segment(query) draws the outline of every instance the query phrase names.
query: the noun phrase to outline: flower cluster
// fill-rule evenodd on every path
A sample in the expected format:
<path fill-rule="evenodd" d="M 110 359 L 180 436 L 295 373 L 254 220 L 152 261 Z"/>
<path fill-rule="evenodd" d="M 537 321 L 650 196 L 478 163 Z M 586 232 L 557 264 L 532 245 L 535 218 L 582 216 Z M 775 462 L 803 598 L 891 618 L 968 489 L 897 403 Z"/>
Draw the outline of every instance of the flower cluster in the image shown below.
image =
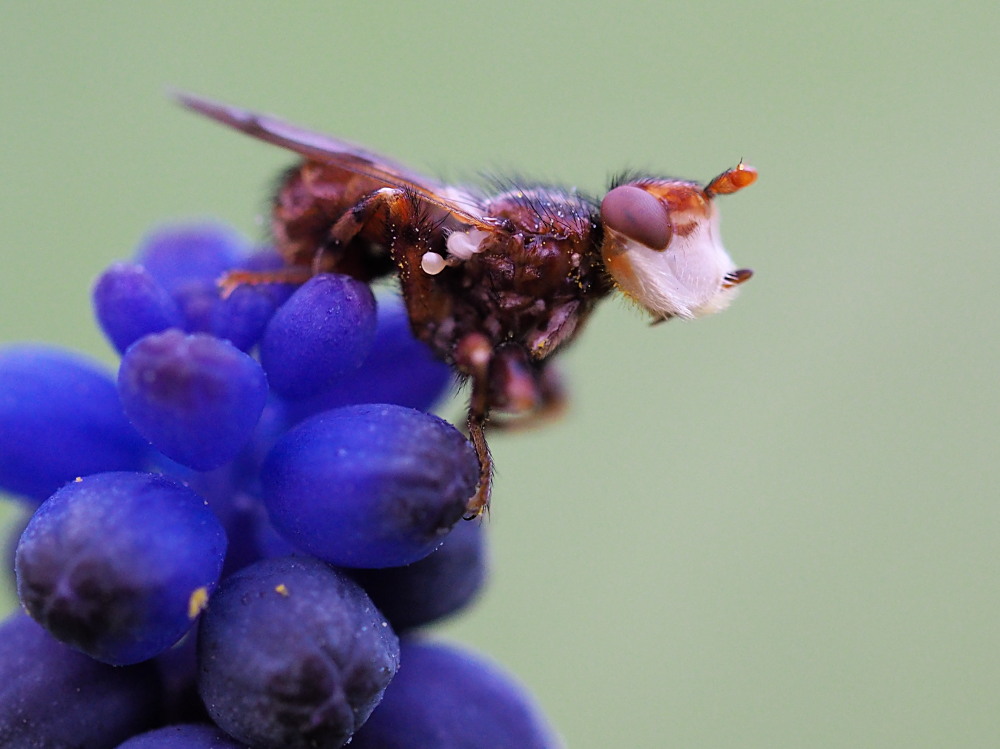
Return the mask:
<path fill-rule="evenodd" d="M 273 282 L 282 261 L 271 251 L 251 252 L 240 238 L 213 225 L 161 229 L 142 244 L 133 261 L 110 266 L 92 291 L 97 320 L 121 358 L 117 379 L 84 357 L 37 344 L 0 349 L 0 489 L 35 509 L 16 542 L 13 565 L 22 612 L 0 623 L 0 746 L 153 749 L 157 747 L 360 747 L 550 747 L 558 744 L 527 695 L 496 667 L 455 647 L 424 641 L 417 631 L 472 602 L 486 578 L 482 523 L 460 521 L 480 475 L 475 451 L 458 430 L 427 412 L 451 386 L 451 373 L 412 335 L 402 304 L 349 277 L 322 274 L 299 286 Z M 220 294 L 217 279 L 235 271 L 255 273 L 260 281 Z"/>

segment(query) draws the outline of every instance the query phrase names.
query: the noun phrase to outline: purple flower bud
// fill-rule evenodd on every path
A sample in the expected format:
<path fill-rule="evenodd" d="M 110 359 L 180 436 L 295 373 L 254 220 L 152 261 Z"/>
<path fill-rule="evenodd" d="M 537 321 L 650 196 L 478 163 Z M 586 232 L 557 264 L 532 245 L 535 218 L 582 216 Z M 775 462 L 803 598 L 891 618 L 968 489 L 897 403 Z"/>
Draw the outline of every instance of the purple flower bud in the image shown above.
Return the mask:
<path fill-rule="evenodd" d="M 509 676 L 493 664 L 480 657 L 446 645 L 404 639 L 401 648 L 401 670 L 386 691 L 383 701 L 355 737 L 350 749 L 411 749 L 417 747 L 433 747 L 437 749 L 512 749 L 556 749 L 562 745 L 545 721 L 529 694 Z"/>
<path fill-rule="evenodd" d="M 399 666 L 398 640 L 388 624 L 358 585 L 338 571 L 313 558 L 287 557 L 259 562 L 231 575 L 220 587 L 202 621 L 199 633 L 200 693 L 214 721 L 229 734 L 251 745 L 292 749 L 342 746 L 368 717 Z"/>
<path fill-rule="evenodd" d="M 175 329 L 143 338 L 129 348 L 122 360 L 118 380 L 119 391 L 126 414 L 138 432 L 168 457 L 197 470 L 209 470 L 230 461 L 250 439 L 267 399 L 266 377 L 257 362 L 226 341 L 203 334 L 187 335 Z"/>
<path fill-rule="evenodd" d="M 201 612 L 218 580 L 226 547 L 225 531 L 202 499 L 182 484 L 161 475 L 115 472 L 92 475 L 67 485 L 40 506 L 26 528 L 17 547 L 15 563 L 19 598 L 25 610 L 56 638 L 101 661 L 117 666 L 150 659 L 178 641 Z"/>
<path fill-rule="evenodd" d="M 134 342 L 145 335 L 162 331 L 172 327 L 182 327 L 183 321 L 180 308 L 158 281 L 142 266 L 124 263 L 117 263 L 108 268 L 100 277 L 94 287 L 92 295 L 95 314 L 106 336 L 121 354 Z"/>
<path fill-rule="evenodd" d="M 371 290 L 367 285 L 346 276 L 323 274 L 312 278 L 295 292 L 276 312 L 265 330 L 260 346 L 261 361 L 271 386 L 279 394 L 293 399 L 312 395 L 331 385 L 336 379 L 358 368 L 368 355 L 374 341 L 376 321 L 376 305 Z"/>
<path fill-rule="evenodd" d="M 19 345 L 0 350 L 0 488 L 40 502 L 65 483 L 79 476 L 101 471 L 141 469 L 150 451 L 126 420 L 112 378 L 99 367 L 81 356 L 37 345 Z"/>
<path fill-rule="evenodd" d="M 442 544 L 447 533 L 464 514 L 468 499 L 474 494 L 479 476 L 478 460 L 470 443 L 453 427 L 435 416 L 391 404 L 349 406 L 322 413 L 298 425 L 277 442 L 264 464 L 261 477 L 268 513 L 277 531 L 298 548 L 338 566 L 376 568 L 406 565 L 425 556 Z"/>

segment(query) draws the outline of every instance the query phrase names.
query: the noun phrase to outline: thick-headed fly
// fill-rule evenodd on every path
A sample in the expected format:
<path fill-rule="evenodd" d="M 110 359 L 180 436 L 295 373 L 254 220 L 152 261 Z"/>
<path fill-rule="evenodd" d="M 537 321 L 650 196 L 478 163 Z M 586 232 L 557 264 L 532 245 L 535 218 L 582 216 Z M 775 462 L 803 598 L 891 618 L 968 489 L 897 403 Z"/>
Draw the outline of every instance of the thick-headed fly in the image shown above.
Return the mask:
<path fill-rule="evenodd" d="M 757 171 L 742 162 L 703 185 L 673 178 L 642 177 L 617 180 L 600 202 L 555 186 L 507 187 L 489 196 L 469 188 L 442 184 L 359 147 L 261 115 L 180 93 L 177 100 L 189 109 L 256 138 L 296 152 L 303 160 L 285 174 L 273 202 L 272 231 L 277 248 L 288 264 L 284 270 L 268 273 L 233 273 L 223 281 L 229 285 L 270 281 L 303 282 L 315 273 L 338 272 L 366 281 L 396 273 L 414 334 L 471 383 L 467 428 L 480 460 L 481 484 L 467 507 L 470 517 L 481 513 L 489 504 L 492 464 L 484 432 L 491 415 L 504 414 L 495 425 L 511 425 L 539 419 L 559 410 L 563 393 L 548 362 L 576 337 L 598 302 L 617 289 L 649 312 L 655 321 L 698 317 L 725 309 L 752 271 L 736 268 L 720 241 L 715 197 L 735 192 L 755 182 Z"/>

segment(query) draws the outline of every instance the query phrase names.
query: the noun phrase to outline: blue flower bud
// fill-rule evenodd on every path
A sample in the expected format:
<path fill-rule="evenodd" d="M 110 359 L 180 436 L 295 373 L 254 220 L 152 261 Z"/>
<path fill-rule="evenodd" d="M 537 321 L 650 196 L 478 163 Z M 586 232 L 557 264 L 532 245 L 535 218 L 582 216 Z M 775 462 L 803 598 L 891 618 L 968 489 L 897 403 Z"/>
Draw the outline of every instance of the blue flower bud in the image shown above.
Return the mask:
<path fill-rule="evenodd" d="M 339 377 L 359 367 L 370 351 L 374 340 L 376 321 L 376 307 L 373 294 L 367 285 L 346 276 L 329 274 L 314 277 L 297 290 L 277 311 L 269 322 L 260 344 L 260 356 L 270 384 L 276 393 L 291 398 L 300 398 L 315 394 L 328 387 Z"/>
<path fill-rule="evenodd" d="M 94 311 L 104 333 L 119 353 L 123 353 L 133 342 L 148 334 L 162 331 L 172 327 L 182 327 L 183 320 L 180 308 L 158 281 L 143 267 L 135 264 L 117 263 L 108 268 L 97 281 L 92 292 Z"/>
<path fill-rule="evenodd" d="M 436 359 L 428 346 L 413 336 L 407 312 L 397 297 L 383 296 L 378 299 L 378 317 L 374 343 L 371 352 L 359 368 L 344 375 L 330 386 L 313 397 L 288 402 L 290 418 L 296 422 L 319 412 L 342 406 L 363 403 L 392 403 L 428 412 L 447 391 L 454 381 L 451 369 L 443 362 Z"/>
<path fill-rule="evenodd" d="M 96 474 L 66 485 L 40 506 L 24 531 L 17 548 L 15 563 L 19 599 L 27 612 L 58 639 L 102 662 L 120 666 L 153 658 L 179 640 L 201 612 L 217 582 L 226 548 L 225 532 L 202 498 L 180 483 L 161 475 L 119 472 Z"/>
<path fill-rule="evenodd" d="M 277 306 L 276 302 L 257 293 L 242 292 L 237 299 L 230 301 L 221 294 L 219 282 L 228 272 L 249 261 L 246 242 L 233 231 L 225 227 L 204 223 L 161 228 L 148 236 L 137 251 L 135 261 L 160 283 L 179 309 L 182 321 L 174 326 L 189 332 L 211 333 L 230 340 L 240 349 L 249 349 L 259 337 L 267 320 Z"/>
<path fill-rule="evenodd" d="M 259 285 L 245 284 L 236 287 L 229 295 L 218 299 L 214 305 L 207 321 L 207 332 L 229 341 L 240 350 L 247 351 L 259 341 L 266 327 L 279 305 L 275 299 L 276 295 L 269 292 L 266 284 Z"/>
<path fill-rule="evenodd" d="M 467 501 L 474 493 L 480 473 L 474 449 L 456 429 L 439 418 L 400 406 L 380 404 L 350 406 L 325 412 L 303 422 L 279 440 L 265 462 L 261 475 L 265 504 L 274 527 L 294 546 L 338 566 L 376 568 L 405 565 L 424 557 L 440 545 L 451 528 L 464 514 Z"/>
<path fill-rule="evenodd" d="M 276 251 L 265 249 L 256 252 L 237 265 L 234 271 L 244 271 L 257 276 L 252 282 L 242 283 L 233 288 L 230 294 L 222 298 L 215 311 L 210 332 L 217 336 L 229 339 L 241 349 L 247 350 L 260 339 L 273 313 L 286 302 L 299 287 L 300 283 L 259 282 L 269 274 L 280 276 L 287 267 L 282 258 Z"/>
<path fill-rule="evenodd" d="M 193 283 L 215 283 L 227 272 L 246 258 L 247 244 L 234 230 L 212 223 L 166 226 L 151 232 L 142 242 L 136 252 L 134 262 L 144 267 L 172 296 Z"/>
<path fill-rule="evenodd" d="M 417 640 L 402 640 L 400 657 L 403 668 L 387 689 L 382 702 L 355 737 L 350 749 L 413 749 L 427 747 L 438 749 L 512 749 L 555 749 L 562 746 L 529 695 L 509 676 L 493 664 L 480 657 L 446 645 L 428 643 Z"/>
<path fill-rule="evenodd" d="M 122 360 L 117 381 L 124 411 L 137 431 L 168 457 L 196 470 L 209 470 L 230 461 L 251 438 L 267 398 L 267 379 L 256 361 L 227 342 L 204 334 L 188 335 L 173 329 L 140 340 L 128 349 Z"/>
<path fill-rule="evenodd" d="M 113 380 L 97 365 L 80 356 L 37 345 L 19 345 L 0 350 L 0 488 L 40 502 L 65 483 L 79 476 L 101 471 L 141 469 L 149 452 L 148 448 L 130 426 L 124 415 Z"/>

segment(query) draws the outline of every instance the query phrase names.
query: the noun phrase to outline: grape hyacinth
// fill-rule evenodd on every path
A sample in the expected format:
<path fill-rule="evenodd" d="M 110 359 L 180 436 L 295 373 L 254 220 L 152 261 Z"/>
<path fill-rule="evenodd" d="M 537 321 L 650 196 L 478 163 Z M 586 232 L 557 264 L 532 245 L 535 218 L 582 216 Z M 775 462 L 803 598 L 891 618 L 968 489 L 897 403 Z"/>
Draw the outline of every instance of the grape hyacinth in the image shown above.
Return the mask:
<path fill-rule="evenodd" d="M 416 638 L 413 632 L 469 606 L 486 581 L 483 521 L 461 520 L 480 477 L 475 451 L 460 431 L 429 412 L 453 386 L 451 371 L 414 337 L 401 302 L 349 277 L 321 273 L 299 286 L 274 282 L 283 261 L 271 250 L 253 252 L 234 232 L 207 223 L 159 229 L 144 240 L 131 260 L 110 265 L 93 286 L 94 316 L 121 359 L 117 375 L 85 357 L 35 343 L 0 348 L 0 489 L 32 514 L 15 540 L 12 569 L 23 611 L 0 624 L 0 746 L 102 749 L 340 747 L 351 741 L 360 747 L 560 746 L 524 690 L 479 657 Z M 260 273 L 261 283 L 219 286 L 230 272 Z"/>

